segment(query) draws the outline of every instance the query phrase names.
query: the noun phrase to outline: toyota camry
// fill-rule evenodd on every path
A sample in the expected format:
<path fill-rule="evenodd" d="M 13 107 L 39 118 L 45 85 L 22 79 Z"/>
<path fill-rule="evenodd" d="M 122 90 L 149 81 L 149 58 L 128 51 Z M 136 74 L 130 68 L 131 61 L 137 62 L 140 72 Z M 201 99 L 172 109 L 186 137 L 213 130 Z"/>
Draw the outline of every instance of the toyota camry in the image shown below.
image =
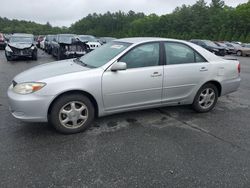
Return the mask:
<path fill-rule="evenodd" d="M 32 68 L 16 76 L 8 90 L 8 94 L 11 112 L 13 116 L 24 121 L 41 122 L 48 122 L 56 128 L 59 132 L 67 134 L 80 132 L 86 130 L 93 122 L 94 118 L 127 111 L 142 109 L 176 105 L 192 105 L 194 110 L 201 113 L 208 112 L 214 108 L 217 102 L 218 97 L 228 94 L 237 90 L 240 84 L 240 63 L 236 60 L 227 60 L 220 57 L 195 44 L 185 41 L 171 39 L 157 38 L 126 38 L 112 41 L 79 58 L 49 63 Z"/>

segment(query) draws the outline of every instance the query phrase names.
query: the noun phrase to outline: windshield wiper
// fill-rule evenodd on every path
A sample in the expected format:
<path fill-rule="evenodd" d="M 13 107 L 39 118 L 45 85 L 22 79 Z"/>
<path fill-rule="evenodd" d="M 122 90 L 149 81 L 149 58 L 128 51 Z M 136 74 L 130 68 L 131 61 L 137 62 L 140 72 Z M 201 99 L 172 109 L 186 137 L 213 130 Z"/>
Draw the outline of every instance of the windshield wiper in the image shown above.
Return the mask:
<path fill-rule="evenodd" d="M 85 63 L 80 59 L 80 57 L 77 58 L 73 60 L 73 61 L 83 66 L 91 68 L 97 68 L 93 66 Z"/>

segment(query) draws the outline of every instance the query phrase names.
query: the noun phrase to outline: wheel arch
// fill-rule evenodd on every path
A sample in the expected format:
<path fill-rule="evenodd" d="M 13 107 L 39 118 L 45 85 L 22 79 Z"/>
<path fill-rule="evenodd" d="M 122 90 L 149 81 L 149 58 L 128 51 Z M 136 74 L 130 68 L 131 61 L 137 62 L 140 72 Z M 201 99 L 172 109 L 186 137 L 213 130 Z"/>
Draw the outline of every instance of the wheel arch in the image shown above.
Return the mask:
<path fill-rule="evenodd" d="M 205 83 L 200 87 L 204 87 L 203 86 L 210 83 L 211 84 L 215 85 L 218 90 L 218 97 L 222 96 L 221 95 L 222 90 L 222 86 L 219 81 L 214 80 L 210 80 L 212 81 L 209 81 Z"/>
<path fill-rule="evenodd" d="M 61 93 L 53 99 L 49 106 L 47 114 L 48 117 L 51 113 L 51 110 L 53 105 L 56 101 L 57 100 L 61 97 L 65 96 L 63 95 L 76 94 L 81 94 L 89 98 L 94 107 L 95 113 L 95 117 L 98 117 L 99 111 L 98 103 L 97 102 L 95 98 L 88 92 L 81 90 L 68 90 L 70 91 L 66 91 L 62 93 Z"/>

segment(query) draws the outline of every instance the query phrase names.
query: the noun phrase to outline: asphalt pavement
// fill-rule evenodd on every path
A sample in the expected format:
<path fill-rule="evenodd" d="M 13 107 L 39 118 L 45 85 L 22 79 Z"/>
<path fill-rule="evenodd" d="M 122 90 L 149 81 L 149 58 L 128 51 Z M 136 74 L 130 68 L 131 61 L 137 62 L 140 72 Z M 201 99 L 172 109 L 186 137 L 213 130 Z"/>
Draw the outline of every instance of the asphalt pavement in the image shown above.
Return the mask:
<path fill-rule="evenodd" d="M 119 114 L 97 119 L 91 129 L 82 133 L 71 135 L 63 135 L 58 133 L 46 123 L 25 123 L 13 118 L 9 111 L 6 91 L 15 75 L 33 66 L 54 61 L 51 56 L 39 50 L 38 61 L 24 60 L 7 62 L 3 51 L 0 51 L 0 187 L 4 188 L 23 187 L 97 187 L 105 188 L 118 187 L 158 187 L 226 187 L 250 187 L 250 57 L 237 57 L 241 64 L 242 74 L 241 72 L 242 82 L 240 88 L 237 92 L 220 98 L 216 107 L 212 112 L 204 114 L 195 113 L 189 106 L 167 107 Z"/>

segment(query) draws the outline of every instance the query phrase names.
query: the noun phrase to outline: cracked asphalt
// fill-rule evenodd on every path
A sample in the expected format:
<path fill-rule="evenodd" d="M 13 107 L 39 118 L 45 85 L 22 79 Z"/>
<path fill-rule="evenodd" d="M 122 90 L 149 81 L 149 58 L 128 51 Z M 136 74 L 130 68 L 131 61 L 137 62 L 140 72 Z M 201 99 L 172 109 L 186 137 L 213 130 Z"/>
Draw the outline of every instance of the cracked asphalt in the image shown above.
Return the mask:
<path fill-rule="evenodd" d="M 250 57 L 237 57 L 241 63 L 242 73 L 241 72 L 242 82 L 240 88 L 237 92 L 220 98 L 216 107 L 212 112 L 204 114 L 197 114 L 188 106 L 169 107 L 132 112 L 114 115 L 97 119 L 91 129 L 83 133 L 71 135 L 60 135 L 46 123 L 24 123 L 13 118 L 9 112 L 6 91 L 14 76 L 22 71 L 39 64 L 53 61 L 52 57 L 39 50 L 38 61 L 21 60 L 14 62 L 7 62 L 4 56 L 4 52 L 0 50 L 0 187 L 6 188 L 21 187 L 97 187 L 105 188 L 116 187 L 223 187 L 250 187 L 250 79 Z"/>

